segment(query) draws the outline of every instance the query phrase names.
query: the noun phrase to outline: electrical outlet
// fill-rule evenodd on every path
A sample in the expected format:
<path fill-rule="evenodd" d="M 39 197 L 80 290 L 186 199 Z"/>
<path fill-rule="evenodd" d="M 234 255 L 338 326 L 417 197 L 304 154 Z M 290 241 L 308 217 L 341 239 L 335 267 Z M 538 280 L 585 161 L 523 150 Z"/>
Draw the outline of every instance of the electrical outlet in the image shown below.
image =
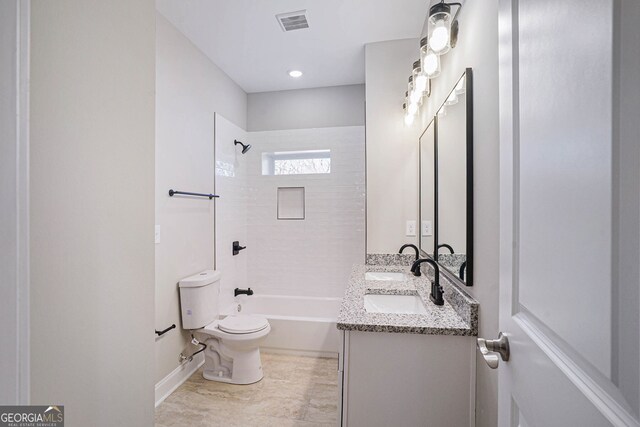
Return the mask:
<path fill-rule="evenodd" d="M 155 244 L 159 244 L 160 243 L 161 235 L 161 229 L 160 225 L 155 225 Z"/>
<path fill-rule="evenodd" d="M 412 237 L 416 236 L 416 221 L 414 220 L 407 220 L 406 223 L 406 236 L 408 237 Z"/>
<path fill-rule="evenodd" d="M 425 220 L 423 221 L 422 222 L 422 228 L 421 235 L 424 236 L 433 236 L 432 223 L 433 222 Z"/>

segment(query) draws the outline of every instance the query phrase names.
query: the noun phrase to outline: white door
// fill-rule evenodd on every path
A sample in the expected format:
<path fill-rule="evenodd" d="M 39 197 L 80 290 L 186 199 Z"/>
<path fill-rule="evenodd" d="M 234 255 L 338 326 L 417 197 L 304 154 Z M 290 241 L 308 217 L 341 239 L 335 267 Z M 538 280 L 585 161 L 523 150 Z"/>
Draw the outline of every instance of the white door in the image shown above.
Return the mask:
<path fill-rule="evenodd" d="M 538 427 L 567 426 L 637 426 L 640 401 L 639 349 L 638 256 L 637 200 L 640 189 L 636 181 L 629 182 L 625 170 L 636 177 L 640 161 L 625 154 L 637 154 L 638 138 L 631 144 L 620 139 L 619 67 L 619 8 L 626 0 L 500 0 L 501 251 L 500 256 L 500 329 L 509 339 L 510 359 L 499 363 L 499 425 Z"/>

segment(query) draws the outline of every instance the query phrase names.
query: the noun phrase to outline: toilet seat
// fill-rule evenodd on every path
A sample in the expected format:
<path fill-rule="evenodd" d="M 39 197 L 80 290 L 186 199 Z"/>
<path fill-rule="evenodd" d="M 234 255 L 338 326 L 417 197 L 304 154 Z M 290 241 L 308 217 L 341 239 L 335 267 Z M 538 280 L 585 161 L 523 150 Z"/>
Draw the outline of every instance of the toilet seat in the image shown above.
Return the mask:
<path fill-rule="evenodd" d="M 267 320 L 265 317 L 257 315 L 242 315 L 228 316 L 218 322 L 218 328 L 224 332 L 235 334 L 244 334 L 256 332 L 263 330 L 269 325 Z"/>
<path fill-rule="evenodd" d="M 244 315 L 228 316 L 221 320 L 215 320 L 203 328 L 199 330 L 199 332 L 218 337 L 235 340 L 240 340 L 249 339 L 252 335 L 261 336 L 270 331 L 268 320 L 265 317 L 257 315 Z"/>

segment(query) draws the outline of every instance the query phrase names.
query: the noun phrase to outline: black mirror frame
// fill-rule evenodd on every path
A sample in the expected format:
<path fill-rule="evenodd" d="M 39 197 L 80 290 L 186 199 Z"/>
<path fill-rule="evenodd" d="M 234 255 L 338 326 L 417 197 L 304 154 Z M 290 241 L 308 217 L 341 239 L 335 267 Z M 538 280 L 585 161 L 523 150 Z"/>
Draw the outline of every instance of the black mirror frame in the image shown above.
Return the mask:
<path fill-rule="evenodd" d="M 474 208 L 473 179 L 473 81 L 472 68 L 467 68 L 460 78 L 465 77 L 466 127 L 466 195 L 467 200 L 466 207 L 466 258 L 465 281 L 446 268 L 441 268 L 441 272 L 467 286 L 473 286 L 473 275 L 474 231 L 473 224 Z M 438 198 L 438 116 L 437 112 L 432 120 L 418 139 L 419 152 L 422 148 L 420 140 L 426 131 L 433 122 L 434 128 L 434 227 L 433 232 L 434 240 L 433 255 L 429 255 L 422 247 L 420 232 L 418 242 L 421 252 L 426 256 L 438 261 L 438 242 L 439 216 L 438 211 L 439 205 Z M 420 153 L 419 195 L 422 196 L 422 157 Z M 419 200 L 419 211 L 420 225 L 422 220 L 422 201 Z M 455 90 L 455 86 L 447 96 L 446 100 L 451 92 Z M 437 111 L 443 107 L 443 103 Z"/>

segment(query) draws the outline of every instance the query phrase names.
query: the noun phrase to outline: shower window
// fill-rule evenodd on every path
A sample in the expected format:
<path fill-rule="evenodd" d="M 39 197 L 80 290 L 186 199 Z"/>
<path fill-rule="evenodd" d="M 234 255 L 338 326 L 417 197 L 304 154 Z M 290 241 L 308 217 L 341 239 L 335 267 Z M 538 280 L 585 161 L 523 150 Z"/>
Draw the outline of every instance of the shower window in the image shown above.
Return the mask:
<path fill-rule="evenodd" d="M 262 153 L 262 175 L 285 175 L 308 174 L 327 174 L 331 172 L 331 151 L 327 149 L 325 150 L 317 150 L 278 152 Z"/>

